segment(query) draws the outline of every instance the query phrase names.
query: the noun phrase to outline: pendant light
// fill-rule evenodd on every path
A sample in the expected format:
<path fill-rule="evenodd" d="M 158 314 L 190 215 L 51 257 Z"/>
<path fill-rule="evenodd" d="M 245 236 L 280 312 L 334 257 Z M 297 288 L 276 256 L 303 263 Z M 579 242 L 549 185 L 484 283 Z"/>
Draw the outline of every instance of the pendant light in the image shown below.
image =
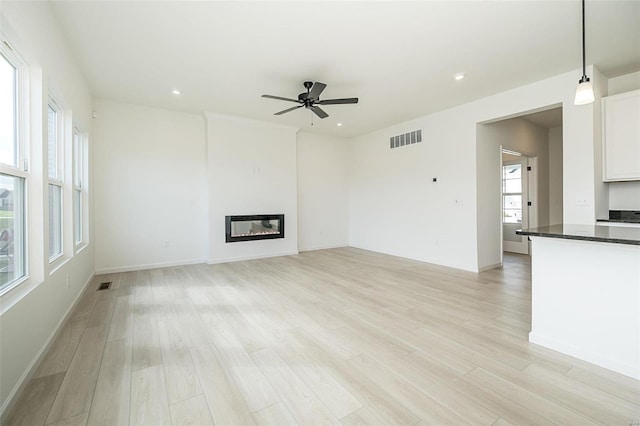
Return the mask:
<path fill-rule="evenodd" d="M 585 105 L 594 102 L 594 96 L 592 84 L 589 78 L 586 74 L 586 59 L 585 36 L 585 0 L 582 0 L 582 48 L 583 70 L 583 74 L 578 83 L 574 103 L 576 105 Z"/>

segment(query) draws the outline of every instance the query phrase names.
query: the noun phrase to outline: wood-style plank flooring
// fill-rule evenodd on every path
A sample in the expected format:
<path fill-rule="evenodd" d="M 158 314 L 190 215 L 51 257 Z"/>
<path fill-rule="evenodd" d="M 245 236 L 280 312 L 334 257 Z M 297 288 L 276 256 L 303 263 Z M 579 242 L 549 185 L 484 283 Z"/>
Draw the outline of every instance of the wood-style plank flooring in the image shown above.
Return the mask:
<path fill-rule="evenodd" d="M 305 252 L 300 255 L 217 265 L 198 265 L 98 276 L 89 287 L 10 414 L 7 425 L 182 425 L 443 424 L 505 425 L 532 424 L 637 424 L 640 420 L 640 382 L 529 343 L 531 291 L 529 257 L 507 255 L 505 267 L 475 274 L 350 248 Z M 113 281 L 110 291 L 94 291 L 100 282 Z"/>

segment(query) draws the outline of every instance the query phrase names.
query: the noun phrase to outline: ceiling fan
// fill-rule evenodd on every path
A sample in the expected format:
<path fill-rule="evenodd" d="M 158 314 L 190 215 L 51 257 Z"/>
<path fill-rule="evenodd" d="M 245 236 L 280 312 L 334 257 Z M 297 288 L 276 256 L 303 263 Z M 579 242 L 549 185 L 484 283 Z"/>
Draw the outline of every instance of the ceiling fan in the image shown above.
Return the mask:
<path fill-rule="evenodd" d="M 298 100 L 294 99 L 269 95 L 262 95 L 263 98 L 281 100 L 298 103 L 299 105 L 277 112 L 273 115 L 281 115 L 299 108 L 306 107 L 304 108 L 309 109 L 319 117 L 323 119 L 329 116 L 325 111 L 321 109 L 318 105 L 354 104 L 358 103 L 358 98 L 350 98 L 336 99 L 320 100 L 319 97 L 326 87 L 326 83 L 306 81 L 303 84 L 307 91 L 298 95 Z"/>

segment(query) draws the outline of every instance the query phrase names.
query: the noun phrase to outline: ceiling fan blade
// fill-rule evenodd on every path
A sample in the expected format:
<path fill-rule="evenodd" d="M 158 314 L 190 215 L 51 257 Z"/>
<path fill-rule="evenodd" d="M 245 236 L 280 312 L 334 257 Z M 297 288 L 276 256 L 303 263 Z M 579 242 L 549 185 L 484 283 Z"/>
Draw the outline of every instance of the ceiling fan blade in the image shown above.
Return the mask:
<path fill-rule="evenodd" d="M 318 99 L 319 95 L 321 94 L 326 87 L 326 84 L 318 82 L 316 82 L 311 89 L 307 98 L 308 99 Z"/>
<path fill-rule="evenodd" d="M 299 103 L 302 103 L 298 100 L 289 98 L 280 97 L 271 95 L 262 95 L 263 98 L 267 98 L 272 99 L 281 100 Z"/>
<path fill-rule="evenodd" d="M 311 106 L 310 108 L 316 115 L 322 119 L 323 119 L 329 116 L 328 114 L 319 107 L 317 106 Z"/>
<path fill-rule="evenodd" d="M 344 98 L 342 99 L 337 99 L 321 100 L 317 102 L 315 104 L 324 105 L 347 104 L 354 104 L 358 103 L 359 98 Z"/>
<path fill-rule="evenodd" d="M 303 107 L 303 105 L 298 105 L 300 106 L 295 106 L 276 113 L 273 115 L 281 115 L 299 108 Z"/>

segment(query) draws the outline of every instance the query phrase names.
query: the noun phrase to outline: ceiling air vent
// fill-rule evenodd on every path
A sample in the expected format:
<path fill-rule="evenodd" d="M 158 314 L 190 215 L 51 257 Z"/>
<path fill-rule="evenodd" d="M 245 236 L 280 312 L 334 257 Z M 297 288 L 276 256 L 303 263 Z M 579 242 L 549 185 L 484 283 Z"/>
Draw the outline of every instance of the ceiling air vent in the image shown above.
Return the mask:
<path fill-rule="evenodd" d="M 390 148 L 392 149 L 421 142 L 422 142 L 422 129 L 418 129 L 410 132 L 395 136 L 390 137 Z"/>

